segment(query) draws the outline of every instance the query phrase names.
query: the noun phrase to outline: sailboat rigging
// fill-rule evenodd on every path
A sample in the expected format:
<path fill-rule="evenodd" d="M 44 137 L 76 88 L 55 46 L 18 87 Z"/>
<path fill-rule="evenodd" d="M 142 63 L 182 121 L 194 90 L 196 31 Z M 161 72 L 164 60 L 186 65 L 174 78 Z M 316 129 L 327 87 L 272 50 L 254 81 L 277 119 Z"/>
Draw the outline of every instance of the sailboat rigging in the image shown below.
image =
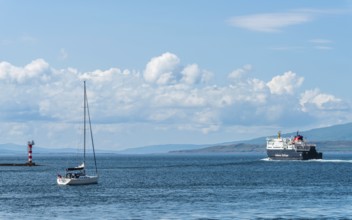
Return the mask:
<path fill-rule="evenodd" d="M 57 183 L 60 185 L 78 185 L 93 184 L 97 184 L 98 182 L 98 172 L 95 153 L 93 134 L 92 129 L 90 115 L 88 102 L 86 88 L 86 83 L 84 80 L 84 123 L 83 142 L 83 146 L 84 150 L 83 155 L 83 160 L 82 164 L 76 167 L 71 167 L 66 169 L 65 174 L 64 176 L 58 175 L 57 178 Z M 87 175 L 86 172 L 86 142 L 87 136 L 86 132 L 87 126 L 87 120 L 88 118 L 89 128 L 90 132 L 89 133 L 91 141 L 91 143 L 93 151 L 95 171 L 95 175 Z"/>

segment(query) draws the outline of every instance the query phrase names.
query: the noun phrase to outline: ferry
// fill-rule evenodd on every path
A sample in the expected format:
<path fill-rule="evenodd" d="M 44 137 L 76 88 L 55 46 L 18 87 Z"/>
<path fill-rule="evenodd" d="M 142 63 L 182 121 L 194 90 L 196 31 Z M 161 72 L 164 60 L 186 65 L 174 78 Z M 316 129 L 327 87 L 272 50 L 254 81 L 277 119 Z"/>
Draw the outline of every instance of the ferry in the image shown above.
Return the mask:
<path fill-rule="evenodd" d="M 270 159 L 277 160 L 303 160 L 318 159 L 322 159 L 323 155 L 321 152 L 317 152 L 316 145 L 306 142 L 305 138 L 297 132 L 296 136 L 292 138 L 282 138 L 279 131 L 277 138 L 266 138 L 267 143 L 266 150 L 267 150 L 267 154 Z"/>

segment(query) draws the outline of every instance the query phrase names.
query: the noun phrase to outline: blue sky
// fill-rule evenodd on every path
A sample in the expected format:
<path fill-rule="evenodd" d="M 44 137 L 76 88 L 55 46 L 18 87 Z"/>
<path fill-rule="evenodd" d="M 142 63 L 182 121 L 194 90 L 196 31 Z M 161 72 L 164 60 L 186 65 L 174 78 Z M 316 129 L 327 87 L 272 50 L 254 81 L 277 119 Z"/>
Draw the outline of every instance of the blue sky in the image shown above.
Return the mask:
<path fill-rule="evenodd" d="M 87 81 L 96 141 L 100 148 L 116 150 L 147 145 L 188 143 L 192 144 L 217 143 L 273 135 L 279 130 L 289 132 L 350 122 L 352 118 L 350 84 L 352 80 L 351 44 L 352 1 L 258 1 L 58 1 L 0 1 L 0 118 L 0 143 L 25 143 L 30 139 L 35 139 L 38 145 L 55 148 L 75 145 L 79 137 L 83 80 Z"/>

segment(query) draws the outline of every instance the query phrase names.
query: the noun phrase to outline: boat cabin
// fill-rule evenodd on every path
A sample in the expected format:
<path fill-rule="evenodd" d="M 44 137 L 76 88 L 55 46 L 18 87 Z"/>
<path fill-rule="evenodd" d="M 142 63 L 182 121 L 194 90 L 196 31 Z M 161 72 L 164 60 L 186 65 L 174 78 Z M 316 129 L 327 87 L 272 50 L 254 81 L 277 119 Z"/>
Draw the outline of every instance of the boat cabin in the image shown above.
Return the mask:
<path fill-rule="evenodd" d="M 72 168 L 67 168 L 66 171 L 66 178 L 79 178 L 80 176 L 84 176 L 85 174 L 85 172 L 84 167 L 76 167 Z"/>

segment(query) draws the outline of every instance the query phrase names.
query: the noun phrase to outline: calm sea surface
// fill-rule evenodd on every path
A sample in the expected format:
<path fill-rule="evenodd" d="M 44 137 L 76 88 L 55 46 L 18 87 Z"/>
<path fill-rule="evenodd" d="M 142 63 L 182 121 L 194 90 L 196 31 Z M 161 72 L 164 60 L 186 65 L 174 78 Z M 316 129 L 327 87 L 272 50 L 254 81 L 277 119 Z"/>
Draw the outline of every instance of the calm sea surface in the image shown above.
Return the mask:
<path fill-rule="evenodd" d="M 68 166 L 70 157 L 34 156 L 34 161 L 44 166 L 30 167 L 0 167 L 0 219 L 142 219 L 270 219 L 274 218 L 293 219 L 339 219 L 352 218 L 352 154 L 325 154 L 325 159 L 316 161 L 267 161 L 264 154 L 239 154 L 237 155 L 161 155 L 135 156 L 119 155 L 98 155 L 99 184 L 83 186 L 57 186 L 55 177 Z M 17 157 L 0 156 L 0 163 L 19 162 Z"/>

